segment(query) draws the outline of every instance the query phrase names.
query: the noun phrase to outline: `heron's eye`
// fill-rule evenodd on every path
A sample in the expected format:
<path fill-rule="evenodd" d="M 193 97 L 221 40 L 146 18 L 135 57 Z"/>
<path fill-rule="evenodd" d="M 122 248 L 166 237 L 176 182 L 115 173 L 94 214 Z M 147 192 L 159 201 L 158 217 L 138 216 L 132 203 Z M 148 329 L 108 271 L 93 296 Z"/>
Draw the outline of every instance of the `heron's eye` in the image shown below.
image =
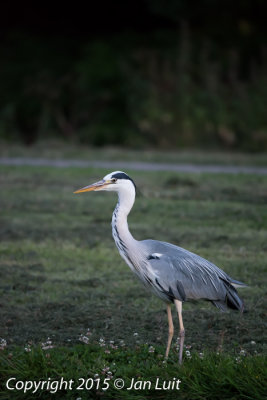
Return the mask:
<path fill-rule="evenodd" d="M 111 181 L 112 182 L 114 183 L 118 180 L 116 178 L 112 178 Z"/>

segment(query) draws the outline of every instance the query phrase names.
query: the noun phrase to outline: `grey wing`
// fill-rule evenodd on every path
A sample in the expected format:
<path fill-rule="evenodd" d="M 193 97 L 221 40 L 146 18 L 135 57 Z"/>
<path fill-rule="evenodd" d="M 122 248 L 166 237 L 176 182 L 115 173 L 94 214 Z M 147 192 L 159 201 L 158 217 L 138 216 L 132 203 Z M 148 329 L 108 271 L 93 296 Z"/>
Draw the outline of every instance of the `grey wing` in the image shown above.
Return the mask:
<path fill-rule="evenodd" d="M 206 299 L 214 302 L 217 307 L 224 309 L 221 302 L 225 302 L 228 294 L 228 298 L 230 296 L 235 305 L 231 308 L 236 308 L 240 309 L 241 305 L 235 289 L 231 284 L 238 284 L 242 285 L 242 283 L 234 280 L 218 267 L 201 257 L 177 246 L 162 242 L 150 241 L 143 242 L 150 242 L 149 247 L 152 251 L 156 249 L 158 252 L 152 252 L 148 257 L 147 271 L 155 286 L 154 290 L 156 289 L 167 297 L 172 301 L 175 298 L 182 301 L 189 299 Z"/>
<path fill-rule="evenodd" d="M 175 298 L 184 301 L 187 299 L 198 299 L 202 298 L 212 300 L 216 300 L 222 297 L 225 292 L 221 293 L 223 288 L 221 283 L 217 274 L 212 273 L 206 268 L 201 268 L 201 265 L 192 264 L 192 260 L 187 257 L 180 258 L 178 259 L 170 256 L 162 255 L 160 257 L 150 258 L 148 262 L 149 264 L 148 269 L 156 285 L 161 290 L 168 294 L 170 298 Z"/>

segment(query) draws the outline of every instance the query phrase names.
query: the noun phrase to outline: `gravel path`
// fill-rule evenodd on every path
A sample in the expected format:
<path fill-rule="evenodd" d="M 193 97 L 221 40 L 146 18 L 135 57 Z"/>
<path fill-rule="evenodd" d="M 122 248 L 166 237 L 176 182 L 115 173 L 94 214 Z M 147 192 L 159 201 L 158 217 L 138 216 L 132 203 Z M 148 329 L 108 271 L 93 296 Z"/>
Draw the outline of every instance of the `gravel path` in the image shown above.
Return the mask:
<path fill-rule="evenodd" d="M 20 158 L 0 157 L 0 165 L 15 166 L 49 166 L 61 168 L 74 167 L 86 168 L 91 167 L 102 168 L 114 170 L 118 169 L 127 170 L 158 171 L 191 172 L 189 173 L 201 173 L 205 172 L 210 173 L 245 174 L 267 175 L 267 167 L 248 166 L 212 165 L 176 164 L 161 163 L 141 162 L 111 161 L 81 160 L 61 160 L 29 158 Z"/>

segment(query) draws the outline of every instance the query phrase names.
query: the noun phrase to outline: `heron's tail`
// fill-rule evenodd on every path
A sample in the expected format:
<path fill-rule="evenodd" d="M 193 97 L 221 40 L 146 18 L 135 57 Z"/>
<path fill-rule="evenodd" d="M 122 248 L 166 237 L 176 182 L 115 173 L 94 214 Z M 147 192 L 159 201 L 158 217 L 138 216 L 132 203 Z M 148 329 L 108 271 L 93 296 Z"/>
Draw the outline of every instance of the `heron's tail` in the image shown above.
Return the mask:
<path fill-rule="evenodd" d="M 235 288 L 239 288 L 245 287 L 249 286 L 244 283 L 236 280 L 235 280 L 231 278 L 231 282 L 230 280 L 231 285 L 235 287 Z"/>
<path fill-rule="evenodd" d="M 213 301 L 212 302 L 215 306 L 223 311 L 227 311 L 227 308 L 240 311 L 242 313 L 244 310 L 244 303 L 242 299 L 238 295 L 237 291 L 233 285 L 227 281 L 223 279 L 221 279 L 225 287 L 226 291 L 226 295 L 224 301 L 223 300 Z"/>

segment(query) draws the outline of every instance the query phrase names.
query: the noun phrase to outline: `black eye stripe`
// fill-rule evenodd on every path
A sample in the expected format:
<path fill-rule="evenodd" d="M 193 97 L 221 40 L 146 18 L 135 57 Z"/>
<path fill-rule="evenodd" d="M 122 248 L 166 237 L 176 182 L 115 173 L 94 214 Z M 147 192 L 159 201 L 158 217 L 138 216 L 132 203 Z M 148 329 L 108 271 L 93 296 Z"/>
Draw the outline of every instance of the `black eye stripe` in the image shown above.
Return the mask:
<path fill-rule="evenodd" d="M 112 175 L 112 180 L 113 178 L 118 179 L 123 179 L 130 180 L 133 184 L 135 188 L 136 191 L 136 186 L 133 180 L 126 174 L 122 172 L 118 173 Z"/>
<path fill-rule="evenodd" d="M 112 178 L 119 179 L 127 179 L 131 180 L 129 176 L 126 174 L 122 172 L 121 173 L 117 173 L 113 175 L 112 174 Z"/>

